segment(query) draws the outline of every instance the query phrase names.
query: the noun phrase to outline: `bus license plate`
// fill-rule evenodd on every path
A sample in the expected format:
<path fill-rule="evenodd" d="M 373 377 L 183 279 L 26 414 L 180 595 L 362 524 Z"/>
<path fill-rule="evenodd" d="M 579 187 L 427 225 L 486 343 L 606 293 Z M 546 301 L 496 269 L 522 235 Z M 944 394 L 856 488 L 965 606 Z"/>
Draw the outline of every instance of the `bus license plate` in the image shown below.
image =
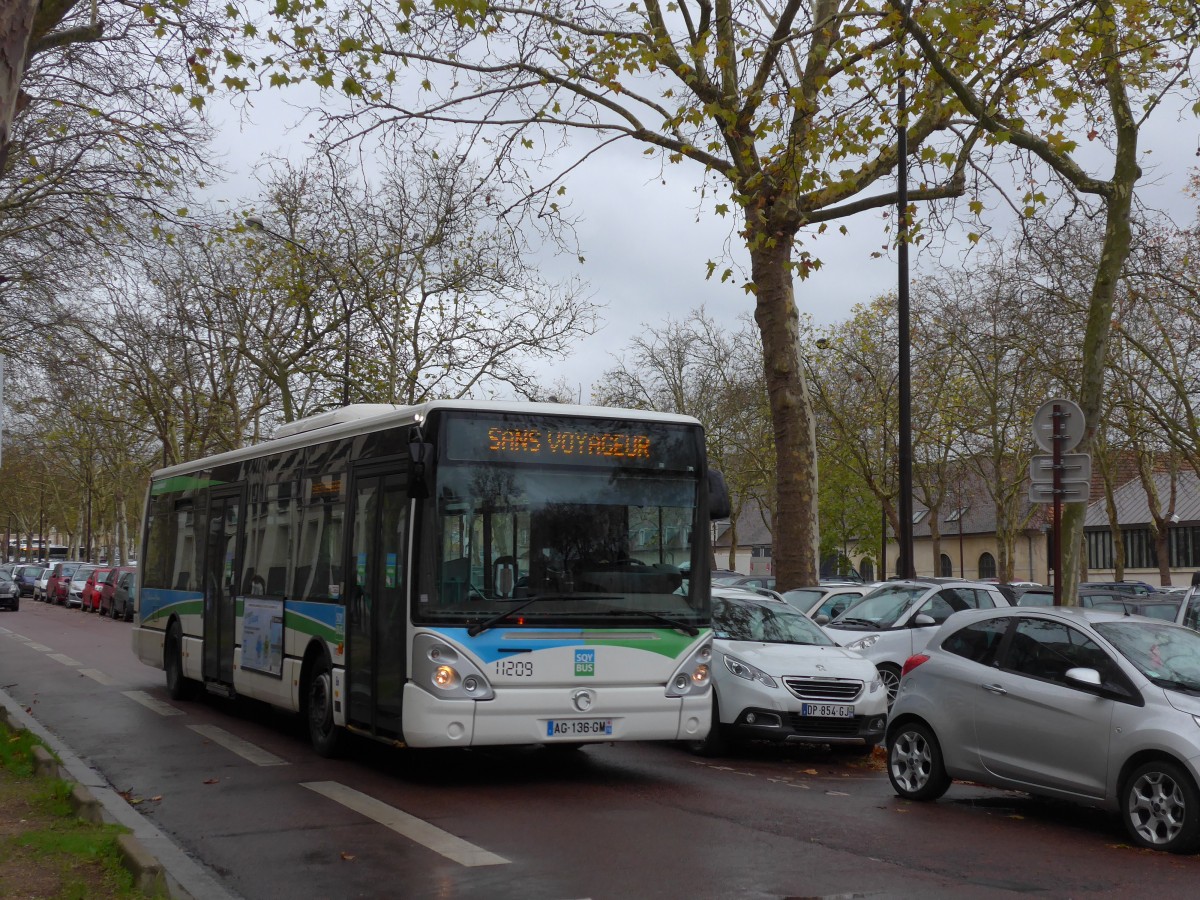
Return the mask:
<path fill-rule="evenodd" d="M 582 737 L 611 736 L 613 732 L 612 719 L 571 719 L 569 720 L 548 720 L 546 733 L 546 737 Z"/>
<path fill-rule="evenodd" d="M 854 718 L 854 707 L 850 705 L 816 704 L 804 702 L 801 706 L 801 715 L 806 716 L 830 718 Z"/>

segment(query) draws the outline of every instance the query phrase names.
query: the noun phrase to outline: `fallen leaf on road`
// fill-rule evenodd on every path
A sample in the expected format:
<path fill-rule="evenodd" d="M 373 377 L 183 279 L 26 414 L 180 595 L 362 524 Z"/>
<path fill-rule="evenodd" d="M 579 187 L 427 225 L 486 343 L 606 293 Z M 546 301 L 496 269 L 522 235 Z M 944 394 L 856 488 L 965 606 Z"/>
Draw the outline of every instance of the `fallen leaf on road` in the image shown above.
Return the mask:
<path fill-rule="evenodd" d="M 803 770 L 803 774 L 810 775 L 817 775 L 819 774 L 818 770 L 814 769 L 807 769 Z"/>
<path fill-rule="evenodd" d="M 157 795 L 149 799 L 153 802 L 158 802 L 162 800 L 162 795 Z"/>
<path fill-rule="evenodd" d="M 208 785 L 215 784 L 219 782 L 219 778 L 209 778 L 211 779 L 206 779 L 203 783 Z"/>
<path fill-rule="evenodd" d="M 829 790 L 824 793 L 829 796 L 849 796 L 849 794 L 845 792 Z"/>
<path fill-rule="evenodd" d="M 340 855 L 342 859 L 348 861 L 352 861 L 356 859 L 355 855 L 346 852 L 342 852 Z"/>
<path fill-rule="evenodd" d="M 1023 820 L 1024 816 L 1017 814 L 1010 814 L 1008 817 L 1012 819 Z"/>

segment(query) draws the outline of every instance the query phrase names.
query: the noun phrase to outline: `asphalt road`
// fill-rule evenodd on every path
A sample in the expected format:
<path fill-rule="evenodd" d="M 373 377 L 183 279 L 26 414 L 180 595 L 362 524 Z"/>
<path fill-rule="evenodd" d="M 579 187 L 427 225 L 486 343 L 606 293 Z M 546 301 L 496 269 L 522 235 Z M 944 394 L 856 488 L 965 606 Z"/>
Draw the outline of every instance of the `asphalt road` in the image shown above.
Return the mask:
<path fill-rule="evenodd" d="M 937 804 L 913 804 L 895 798 L 882 771 L 824 749 L 758 747 L 729 760 L 702 760 L 671 744 L 599 745 L 575 753 L 541 749 L 410 751 L 357 742 L 346 759 L 327 761 L 314 754 L 296 720 L 258 704 L 209 698 L 183 704 L 167 700 L 161 671 L 144 666 L 131 655 L 130 625 L 25 600 L 17 613 L 0 613 L 0 686 L 117 790 L 208 874 L 206 898 L 462 898 L 570 900 L 620 898 L 1006 897 L 1024 893 L 1053 897 L 1194 897 L 1200 880 L 1200 857 L 1177 857 L 1130 848 L 1116 822 L 1103 814 L 969 785 L 957 785 Z"/>

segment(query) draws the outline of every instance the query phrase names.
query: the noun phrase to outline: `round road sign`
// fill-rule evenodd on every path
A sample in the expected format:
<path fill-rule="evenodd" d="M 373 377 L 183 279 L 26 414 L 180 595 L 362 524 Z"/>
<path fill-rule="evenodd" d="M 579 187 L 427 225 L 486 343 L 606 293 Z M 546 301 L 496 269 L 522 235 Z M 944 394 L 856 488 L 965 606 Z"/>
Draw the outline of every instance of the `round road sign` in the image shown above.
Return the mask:
<path fill-rule="evenodd" d="M 1060 413 L 1060 452 L 1067 453 L 1074 449 L 1083 437 L 1086 425 L 1083 413 L 1079 406 L 1071 400 L 1059 398 L 1046 401 L 1035 413 L 1032 430 L 1034 440 L 1041 449 L 1048 452 L 1054 452 L 1055 418 L 1054 413 L 1056 406 Z"/>

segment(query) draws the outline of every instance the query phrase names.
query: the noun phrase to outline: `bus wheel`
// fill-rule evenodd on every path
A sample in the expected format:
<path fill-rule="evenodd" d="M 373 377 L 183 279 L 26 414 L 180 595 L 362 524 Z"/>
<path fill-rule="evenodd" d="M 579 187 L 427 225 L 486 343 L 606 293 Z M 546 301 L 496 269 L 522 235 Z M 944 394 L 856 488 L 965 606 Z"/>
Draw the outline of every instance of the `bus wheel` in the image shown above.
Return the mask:
<path fill-rule="evenodd" d="M 164 651 L 164 665 L 166 672 L 167 688 L 169 696 L 175 700 L 187 700 L 192 696 L 194 684 L 184 676 L 182 662 L 182 638 L 181 629 L 178 621 L 173 621 L 168 628 Z"/>
<path fill-rule="evenodd" d="M 337 756 L 341 747 L 343 732 L 333 721 L 333 682 L 330 662 L 325 654 L 321 653 L 313 661 L 306 697 L 307 717 L 311 743 L 318 754 L 328 758 Z"/>

